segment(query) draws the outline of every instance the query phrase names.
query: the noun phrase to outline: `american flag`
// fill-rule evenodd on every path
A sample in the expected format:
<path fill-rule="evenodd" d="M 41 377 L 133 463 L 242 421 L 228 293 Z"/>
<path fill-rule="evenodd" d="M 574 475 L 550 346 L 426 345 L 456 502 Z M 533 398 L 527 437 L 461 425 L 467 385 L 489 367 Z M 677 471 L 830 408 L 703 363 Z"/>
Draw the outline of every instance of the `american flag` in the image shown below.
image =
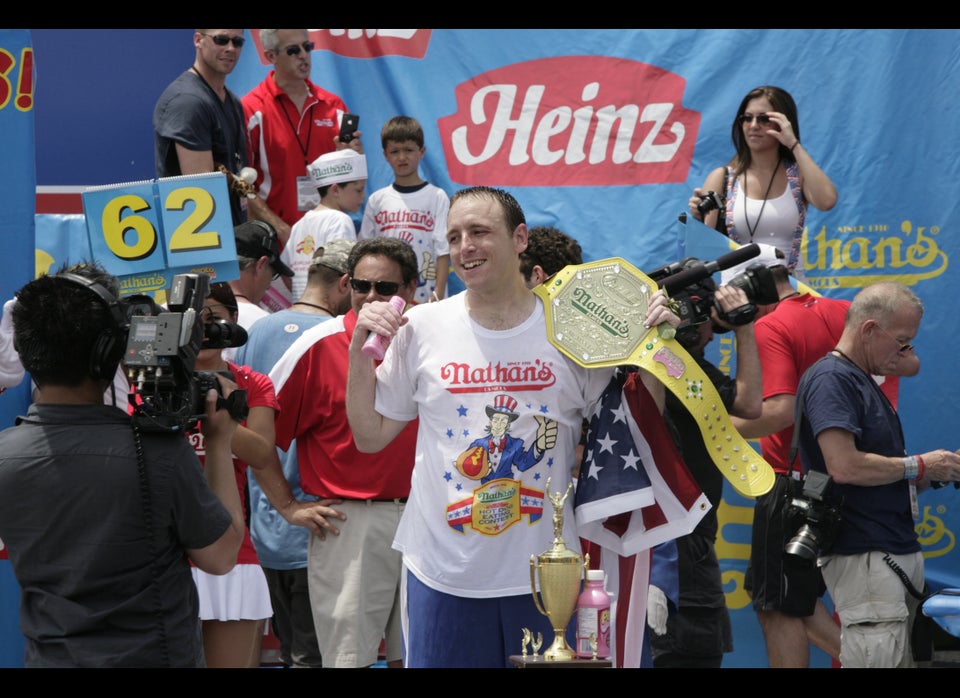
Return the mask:
<path fill-rule="evenodd" d="M 575 516 L 584 551 L 590 554 L 590 568 L 605 569 L 608 591 L 615 599 L 612 640 L 615 667 L 630 668 L 640 667 L 645 626 L 651 550 L 654 546 L 690 533 L 710 508 L 709 502 L 687 468 L 673 442 L 656 404 L 644 386 L 637 368 L 625 367 L 616 371 L 591 418 L 574 501 Z"/>

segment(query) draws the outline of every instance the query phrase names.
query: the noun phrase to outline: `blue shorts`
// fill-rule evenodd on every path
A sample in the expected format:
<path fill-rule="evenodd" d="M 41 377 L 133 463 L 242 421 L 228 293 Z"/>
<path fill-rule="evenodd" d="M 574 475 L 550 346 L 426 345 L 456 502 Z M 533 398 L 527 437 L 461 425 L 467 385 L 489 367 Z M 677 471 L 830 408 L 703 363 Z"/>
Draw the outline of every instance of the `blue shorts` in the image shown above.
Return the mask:
<path fill-rule="evenodd" d="M 405 666 L 411 668 L 511 668 L 510 655 L 522 655 L 523 628 L 528 628 L 536 635 L 542 633 L 543 641 L 539 654 L 543 654 L 552 644 L 554 636 L 549 620 L 537 610 L 532 594 L 491 598 L 466 598 L 439 592 L 428 587 L 408 571 L 406 575 L 406 594 L 408 621 L 405 642 Z M 575 645 L 576 617 L 575 613 L 565 632 L 567 642 L 572 649 Z M 533 652 L 528 646 L 528 656 Z"/>

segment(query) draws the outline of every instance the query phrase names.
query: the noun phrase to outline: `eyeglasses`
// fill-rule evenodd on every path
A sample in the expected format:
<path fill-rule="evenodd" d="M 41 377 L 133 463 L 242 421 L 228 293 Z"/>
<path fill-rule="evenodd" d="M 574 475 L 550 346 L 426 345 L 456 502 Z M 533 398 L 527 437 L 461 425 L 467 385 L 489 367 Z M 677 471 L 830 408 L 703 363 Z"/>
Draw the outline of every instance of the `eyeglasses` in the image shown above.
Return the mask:
<path fill-rule="evenodd" d="M 749 125 L 756 119 L 757 124 L 762 126 L 769 124 L 771 120 L 769 116 L 765 114 L 752 115 L 744 114 L 739 117 L 740 125 Z"/>
<path fill-rule="evenodd" d="M 898 352 L 904 354 L 914 350 L 914 345 L 910 343 L 902 343 L 902 341 L 891 334 L 889 332 L 879 325 L 877 325 L 878 329 L 882 332 L 888 337 L 892 339 L 899 345 Z"/>
<path fill-rule="evenodd" d="M 222 34 L 214 35 L 202 33 L 205 36 L 210 37 L 214 44 L 221 46 L 226 46 L 227 44 L 232 42 L 233 46 L 238 49 L 242 48 L 245 42 L 245 38 L 241 36 L 230 36 Z"/>
<path fill-rule="evenodd" d="M 351 278 L 350 281 L 351 288 L 358 293 L 366 294 L 370 292 L 371 288 L 375 288 L 377 294 L 383 296 L 391 296 L 396 294 L 399 289 L 400 284 L 396 282 L 386 281 L 380 281 L 372 282 L 367 280 Z"/>
<path fill-rule="evenodd" d="M 300 45 L 293 45 L 289 46 L 284 49 L 285 53 L 289 56 L 298 56 L 301 52 L 301 48 L 308 53 L 314 49 L 315 43 L 311 41 L 307 41 Z"/>

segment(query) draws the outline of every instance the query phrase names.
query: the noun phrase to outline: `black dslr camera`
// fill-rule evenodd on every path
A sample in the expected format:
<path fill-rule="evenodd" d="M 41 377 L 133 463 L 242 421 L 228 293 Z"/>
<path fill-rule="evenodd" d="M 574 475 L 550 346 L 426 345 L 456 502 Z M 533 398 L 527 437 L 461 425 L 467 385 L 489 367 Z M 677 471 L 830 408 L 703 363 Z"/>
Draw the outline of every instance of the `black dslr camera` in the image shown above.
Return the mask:
<path fill-rule="evenodd" d="M 702 196 L 697 208 L 702 217 L 706 215 L 707 213 L 716 209 L 722 209 L 727 206 L 723 197 L 714 191 L 708 191 Z"/>
<path fill-rule="evenodd" d="M 193 371 L 200 349 L 239 346 L 246 341 L 246 332 L 236 324 L 220 320 L 204 324 L 201 314 L 209 289 L 209 276 L 201 274 L 178 274 L 173 278 L 166 311 L 147 296 L 133 296 L 128 301 L 129 328 L 124 364 L 132 390 L 135 394 L 133 418 L 136 425 L 146 431 L 187 431 L 193 428 L 205 414 L 205 396 L 211 387 L 221 393 L 217 409 L 227 409 L 235 420 L 242 421 L 248 415 L 245 390 L 234 390 L 228 398 L 224 398 L 214 371 Z M 228 372 L 222 372 L 233 381 L 235 377 Z"/>
<path fill-rule="evenodd" d="M 810 470 L 805 476 L 801 495 L 790 500 L 786 513 L 789 521 L 803 521 L 795 535 L 785 545 L 785 553 L 810 561 L 815 561 L 821 552 L 829 548 L 836 538 L 841 520 L 841 509 L 839 505 L 826 500 L 833 482 L 828 474 L 818 471 Z"/>

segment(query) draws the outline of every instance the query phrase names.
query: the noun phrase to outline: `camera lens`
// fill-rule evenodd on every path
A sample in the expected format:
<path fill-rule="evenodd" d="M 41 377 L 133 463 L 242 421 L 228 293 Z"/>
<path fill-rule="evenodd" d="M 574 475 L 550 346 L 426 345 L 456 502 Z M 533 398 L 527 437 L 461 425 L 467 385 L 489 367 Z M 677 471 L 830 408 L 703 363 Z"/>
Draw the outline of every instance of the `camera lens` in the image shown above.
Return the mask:
<path fill-rule="evenodd" d="M 798 531 L 796 535 L 789 541 L 785 547 L 785 553 L 810 561 L 815 561 L 819 555 L 821 548 L 821 535 L 817 529 L 813 528 L 808 524 L 804 524 Z"/>
<path fill-rule="evenodd" d="M 245 329 L 238 324 L 223 320 L 216 320 L 204 324 L 204 336 L 202 348 L 206 349 L 213 348 L 224 348 L 239 347 L 246 343 L 248 336 Z"/>

